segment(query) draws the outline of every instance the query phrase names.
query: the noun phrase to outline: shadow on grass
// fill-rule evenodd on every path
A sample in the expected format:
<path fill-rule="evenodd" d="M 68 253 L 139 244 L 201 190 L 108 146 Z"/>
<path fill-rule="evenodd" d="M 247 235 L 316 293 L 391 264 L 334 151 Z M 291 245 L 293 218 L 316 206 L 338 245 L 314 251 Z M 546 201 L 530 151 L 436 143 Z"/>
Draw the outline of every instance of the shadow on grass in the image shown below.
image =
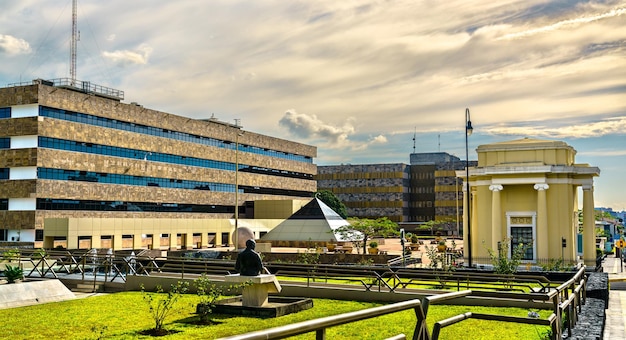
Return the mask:
<path fill-rule="evenodd" d="M 197 325 L 206 326 L 217 325 L 226 322 L 221 320 L 228 319 L 229 317 L 230 316 L 222 315 L 213 315 L 212 317 L 207 320 L 203 320 L 198 316 L 193 316 L 182 319 L 176 321 L 176 323 L 185 324 Z"/>
<path fill-rule="evenodd" d="M 174 330 L 162 329 L 158 330 L 154 328 L 150 329 L 137 332 L 140 334 L 154 337 L 168 336 L 167 335 L 175 334 L 180 332 L 182 331 Z"/>

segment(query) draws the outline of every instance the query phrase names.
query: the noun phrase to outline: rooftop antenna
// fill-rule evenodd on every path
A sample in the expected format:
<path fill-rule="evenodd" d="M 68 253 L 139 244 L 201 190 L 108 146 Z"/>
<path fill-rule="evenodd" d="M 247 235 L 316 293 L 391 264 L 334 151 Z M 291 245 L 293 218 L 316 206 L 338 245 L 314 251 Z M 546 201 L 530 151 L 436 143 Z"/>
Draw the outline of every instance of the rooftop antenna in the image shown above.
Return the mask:
<path fill-rule="evenodd" d="M 416 126 L 414 129 L 414 135 L 412 139 L 413 141 L 413 153 L 417 152 L 416 151 Z"/>
<path fill-rule="evenodd" d="M 73 0 L 72 5 L 72 34 L 70 46 L 70 71 L 71 85 L 74 86 L 76 81 L 76 66 L 77 46 L 77 42 L 79 38 L 77 27 L 77 0 Z"/>
<path fill-rule="evenodd" d="M 440 147 L 441 146 L 440 141 L 440 134 L 438 134 L 438 152 L 441 152 Z"/>

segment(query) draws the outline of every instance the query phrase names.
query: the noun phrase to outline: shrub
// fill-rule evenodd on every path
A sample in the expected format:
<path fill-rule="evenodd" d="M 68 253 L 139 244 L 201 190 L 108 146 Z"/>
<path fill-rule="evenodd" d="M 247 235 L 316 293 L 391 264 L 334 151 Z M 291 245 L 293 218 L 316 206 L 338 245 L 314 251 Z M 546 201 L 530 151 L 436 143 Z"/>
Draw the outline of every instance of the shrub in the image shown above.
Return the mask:
<path fill-rule="evenodd" d="M 373 241 L 369 243 L 370 248 L 376 248 L 378 247 L 378 243 L 375 241 Z"/>
<path fill-rule="evenodd" d="M 148 305 L 151 316 L 155 322 L 154 332 L 161 335 L 169 333 L 163 329 L 163 325 L 166 318 L 172 310 L 172 309 L 181 296 L 183 294 L 187 291 L 189 284 L 188 282 L 183 282 L 179 281 L 176 285 L 172 285 L 169 291 L 165 295 L 162 286 L 158 285 L 154 293 L 146 292 L 143 285 L 141 287 L 141 291 L 143 299 Z"/>
<path fill-rule="evenodd" d="M 18 258 L 20 253 L 18 249 L 17 248 L 13 248 L 7 250 L 2 253 L 2 259 L 5 260 L 10 261 Z"/>
<path fill-rule="evenodd" d="M 38 248 L 38 249 L 34 251 L 32 256 L 33 256 L 34 259 L 41 259 L 47 257 L 47 253 L 45 249 L 41 248 Z"/>
<path fill-rule="evenodd" d="M 200 316 L 200 321 L 203 323 L 207 323 L 211 322 L 210 316 L 215 306 L 215 302 L 219 296 L 223 295 L 223 289 L 217 287 L 206 275 L 207 274 L 203 274 L 193 282 L 197 290 L 197 294 L 200 298 L 200 302 L 197 307 L 196 311 Z"/>
<path fill-rule="evenodd" d="M 562 258 L 558 258 L 560 259 L 550 259 L 548 263 L 549 264 L 542 265 L 542 270 L 545 271 L 563 271 L 567 270 L 567 266 L 564 265 L 564 262 Z"/>
<path fill-rule="evenodd" d="M 16 266 L 6 265 L 6 270 L 5 268 L 4 275 L 6 276 L 7 280 L 9 283 L 13 283 L 17 280 L 20 280 L 24 278 L 23 274 L 23 270 L 18 266 Z"/>
<path fill-rule="evenodd" d="M 520 243 L 513 249 L 511 249 L 511 258 L 508 257 L 509 247 L 511 240 L 510 238 L 505 238 L 500 244 L 500 248 L 497 252 L 490 248 L 487 249 L 494 269 L 494 273 L 507 275 L 516 273 L 519 266 L 525 255 L 526 251 L 531 245 Z"/>

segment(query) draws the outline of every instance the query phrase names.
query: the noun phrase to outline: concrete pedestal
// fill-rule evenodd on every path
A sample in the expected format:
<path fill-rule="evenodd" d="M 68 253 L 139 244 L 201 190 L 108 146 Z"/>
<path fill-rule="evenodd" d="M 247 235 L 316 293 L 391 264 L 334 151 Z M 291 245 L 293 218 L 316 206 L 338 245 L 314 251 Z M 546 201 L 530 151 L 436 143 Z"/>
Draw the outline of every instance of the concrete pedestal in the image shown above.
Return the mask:
<path fill-rule="evenodd" d="M 277 293 L 281 291 L 281 287 L 275 276 L 276 275 L 262 274 L 255 276 L 242 276 L 239 274 L 225 275 L 225 281 L 228 282 L 243 283 L 250 282 L 251 284 L 244 286 L 242 294 L 242 306 L 257 307 L 262 306 L 268 303 L 268 293 Z"/>

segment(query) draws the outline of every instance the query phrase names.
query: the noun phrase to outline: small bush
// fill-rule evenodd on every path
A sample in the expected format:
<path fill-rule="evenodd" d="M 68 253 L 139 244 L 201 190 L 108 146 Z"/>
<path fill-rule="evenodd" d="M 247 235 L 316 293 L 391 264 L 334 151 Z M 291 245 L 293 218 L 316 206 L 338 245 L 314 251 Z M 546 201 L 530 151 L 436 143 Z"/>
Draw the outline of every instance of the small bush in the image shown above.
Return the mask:
<path fill-rule="evenodd" d="M 20 253 L 18 249 L 14 248 L 6 250 L 2 254 L 2 259 L 5 260 L 10 261 L 18 258 Z"/>
<path fill-rule="evenodd" d="M 24 278 L 23 274 L 23 270 L 18 266 L 16 266 L 6 265 L 6 270 L 5 268 L 4 275 L 6 276 L 7 280 L 9 283 L 13 283 L 17 280 L 20 280 Z"/>
<path fill-rule="evenodd" d="M 378 243 L 375 241 L 373 241 L 369 243 L 370 248 L 376 248 L 378 247 Z"/>
<path fill-rule="evenodd" d="M 165 294 L 162 286 L 158 285 L 154 293 L 146 292 L 143 285 L 141 287 L 141 291 L 143 299 L 149 307 L 149 309 L 151 316 L 155 322 L 155 326 L 153 330 L 155 334 L 160 335 L 168 334 L 168 332 L 162 328 L 166 318 L 170 313 L 178 300 L 188 289 L 189 283 L 179 281 L 176 285 L 172 285 L 169 291 Z"/>
<path fill-rule="evenodd" d="M 235 285 L 232 285 L 226 288 L 219 288 L 203 273 L 200 277 L 193 281 L 197 289 L 197 294 L 200 298 L 200 302 L 197 306 L 196 311 L 200 316 L 200 322 L 202 323 L 209 324 L 213 322 L 210 317 L 215 307 L 215 302 L 226 290 L 230 291 L 239 287 L 243 287 L 247 284 L 245 283 L 239 286 Z"/>

